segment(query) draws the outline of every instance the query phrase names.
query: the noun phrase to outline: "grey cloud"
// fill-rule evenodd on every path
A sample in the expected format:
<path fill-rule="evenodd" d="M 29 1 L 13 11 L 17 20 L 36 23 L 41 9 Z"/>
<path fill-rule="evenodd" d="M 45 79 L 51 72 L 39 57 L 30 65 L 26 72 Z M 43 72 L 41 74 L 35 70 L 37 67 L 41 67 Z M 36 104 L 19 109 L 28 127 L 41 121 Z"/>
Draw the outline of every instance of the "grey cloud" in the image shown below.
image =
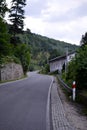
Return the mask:
<path fill-rule="evenodd" d="M 76 12 L 77 16 L 83 17 L 81 16 L 87 16 L 87 2 L 86 2 L 84 3 L 80 6 L 80 7 L 76 9 Z"/>
<path fill-rule="evenodd" d="M 60 16 L 58 12 L 58 16 L 56 11 L 55 14 L 51 14 L 48 18 L 44 19 L 45 21 L 54 22 L 66 22 L 71 21 L 75 19 L 76 21 L 77 18 L 87 16 L 87 2 L 84 3 L 80 6 L 77 8 L 73 8 L 66 12 L 62 14 L 61 15 L 61 10 L 60 12 Z M 67 6 L 67 8 L 68 8 L 68 7 Z"/>
<path fill-rule="evenodd" d="M 69 13 L 71 12 L 69 12 L 62 14 L 60 12 L 60 16 L 59 13 L 57 16 L 57 13 L 55 14 L 50 15 L 48 18 L 44 19 L 44 21 L 53 22 L 65 22 L 70 21 L 75 18 L 74 17 L 74 16 Z"/>
<path fill-rule="evenodd" d="M 46 1 L 48 0 L 38 0 L 37 2 L 33 2 L 33 0 L 31 3 L 27 2 L 26 11 L 26 15 L 32 16 L 33 17 L 37 17 L 41 15 L 41 11 L 45 8 L 46 4 Z"/>

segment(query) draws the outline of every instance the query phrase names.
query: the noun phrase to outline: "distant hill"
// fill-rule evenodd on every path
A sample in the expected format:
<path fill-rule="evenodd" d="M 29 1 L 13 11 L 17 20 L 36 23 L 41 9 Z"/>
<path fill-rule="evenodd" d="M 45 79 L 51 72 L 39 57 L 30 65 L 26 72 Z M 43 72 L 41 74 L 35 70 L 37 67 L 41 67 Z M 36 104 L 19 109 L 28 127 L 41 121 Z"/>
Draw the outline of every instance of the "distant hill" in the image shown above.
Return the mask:
<path fill-rule="evenodd" d="M 54 58 L 58 56 L 60 56 L 66 53 L 67 48 L 69 53 L 70 52 L 75 51 L 78 47 L 78 46 L 70 44 L 71 43 L 67 43 L 63 41 L 56 40 L 43 36 L 36 34 L 30 32 L 30 30 L 26 30 L 28 31 L 25 31 L 23 35 L 21 34 L 20 33 L 20 38 L 23 43 L 26 43 L 30 45 L 31 55 L 31 63 L 30 68 L 33 69 L 38 69 L 36 68 L 41 67 L 49 61 L 47 60 Z"/>

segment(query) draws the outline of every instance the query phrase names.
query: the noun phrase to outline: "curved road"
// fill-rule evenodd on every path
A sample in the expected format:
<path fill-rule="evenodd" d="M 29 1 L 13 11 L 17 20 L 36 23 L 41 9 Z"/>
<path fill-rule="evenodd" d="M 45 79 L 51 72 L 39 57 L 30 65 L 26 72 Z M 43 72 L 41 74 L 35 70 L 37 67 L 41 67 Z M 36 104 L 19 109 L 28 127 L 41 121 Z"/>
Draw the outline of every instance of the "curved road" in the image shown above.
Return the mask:
<path fill-rule="evenodd" d="M 0 85 L 0 130 L 46 130 L 46 110 L 47 102 L 48 92 L 52 79 L 50 76 L 42 75 L 35 73 L 29 73 L 29 77 L 23 80 L 18 81 L 16 82 L 8 83 Z"/>

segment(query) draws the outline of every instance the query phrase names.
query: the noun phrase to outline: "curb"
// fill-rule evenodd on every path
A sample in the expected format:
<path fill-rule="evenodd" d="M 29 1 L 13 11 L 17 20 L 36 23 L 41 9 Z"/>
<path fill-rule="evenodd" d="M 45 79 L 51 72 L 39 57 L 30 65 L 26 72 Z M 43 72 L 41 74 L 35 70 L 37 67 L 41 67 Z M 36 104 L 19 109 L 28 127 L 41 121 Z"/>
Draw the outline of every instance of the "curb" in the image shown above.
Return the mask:
<path fill-rule="evenodd" d="M 57 82 L 55 82 L 53 88 L 52 86 L 51 97 L 52 111 L 52 116 L 53 130 L 76 130 L 76 128 L 72 125 L 70 124 L 69 119 L 67 119 L 66 111 L 65 111 L 62 101 L 60 97 L 60 95 L 58 91 L 58 88 L 59 86 Z"/>
<path fill-rule="evenodd" d="M 51 126 L 50 121 L 51 123 L 50 118 L 51 118 L 50 115 L 50 108 L 51 96 L 51 89 L 53 84 L 54 78 L 53 76 L 52 79 L 48 92 L 47 104 L 46 111 L 46 130 L 51 130 Z"/>

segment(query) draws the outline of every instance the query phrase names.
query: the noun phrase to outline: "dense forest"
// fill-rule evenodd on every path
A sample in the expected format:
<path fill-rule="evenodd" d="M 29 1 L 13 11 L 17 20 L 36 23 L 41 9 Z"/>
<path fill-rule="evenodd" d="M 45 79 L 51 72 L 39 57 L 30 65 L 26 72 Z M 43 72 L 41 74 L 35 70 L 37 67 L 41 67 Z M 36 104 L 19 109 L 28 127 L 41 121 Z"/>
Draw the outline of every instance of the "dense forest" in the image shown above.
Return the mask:
<path fill-rule="evenodd" d="M 33 69 L 44 66 L 49 60 L 50 59 L 54 58 L 61 55 L 65 54 L 68 48 L 69 53 L 70 52 L 75 51 L 78 47 L 78 46 L 70 44 L 71 43 L 65 43 L 67 42 L 52 39 L 47 37 L 32 33 L 31 32 L 28 28 L 25 32 L 24 30 L 24 33 L 19 35 L 20 39 L 21 39 L 22 43 L 25 43 L 29 45 L 30 47 L 31 52 L 31 56 L 30 69 Z"/>

